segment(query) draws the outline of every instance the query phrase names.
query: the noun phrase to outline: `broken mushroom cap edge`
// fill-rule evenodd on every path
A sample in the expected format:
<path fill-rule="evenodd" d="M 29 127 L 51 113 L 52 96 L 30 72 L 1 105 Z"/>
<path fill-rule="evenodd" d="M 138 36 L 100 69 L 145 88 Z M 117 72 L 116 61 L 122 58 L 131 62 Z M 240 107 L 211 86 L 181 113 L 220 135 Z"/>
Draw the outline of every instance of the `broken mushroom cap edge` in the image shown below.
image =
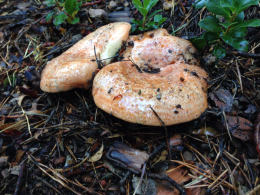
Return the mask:
<path fill-rule="evenodd" d="M 121 47 L 123 42 L 127 40 L 131 26 L 129 23 L 121 22 L 116 22 L 103 26 L 99 28 L 95 31 L 91 33 L 78 42 L 69 49 L 59 56 L 55 58 L 48 62 L 46 66 L 42 72 L 41 78 L 40 87 L 43 91 L 53 93 L 70 90 L 74 88 L 89 88 L 98 66 L 95 58 L 101 59 L 103 64 L 109 64 L 112 58 Z"/>

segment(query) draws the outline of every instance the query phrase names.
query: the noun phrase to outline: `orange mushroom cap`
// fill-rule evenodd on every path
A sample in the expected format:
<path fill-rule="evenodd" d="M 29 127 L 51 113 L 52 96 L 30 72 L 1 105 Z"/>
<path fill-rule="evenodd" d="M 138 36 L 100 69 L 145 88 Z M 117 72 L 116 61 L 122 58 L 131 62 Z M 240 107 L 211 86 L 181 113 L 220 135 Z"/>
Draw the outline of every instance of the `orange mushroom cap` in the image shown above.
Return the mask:
<path fill-rule="evenodd" d="M 112 58 L 121 47 L 123 42 L 127 40 L 131 26 L 129 23 L 121 22 L 117 22 L 106 25 L 99 28 L 95 31 L 91 33 L 77 43 L 65 52 L 59 56 L 48 62 L 42 73 L 41 78 L 40 86 L 43 91 L 50 92 L 55 93 L 53 92 L 67 91 L 74 88 L 89 88 L 95 72 L 98 67 L 95 56 L 102 60 L 102 64 L 109 64 Z"/>
<path fill-rule="evenodd" d="M 131 59 L 135 63 L 141 68 L 160 68 L 167 65 L 172 64 L 179 62 L 190 64 L 198 64 L 197 60 L 194 56 L 196 52 L 195 47 L 188 41 L 184 39 L 178 37 L 172 36 L 164 29 L 158 29 L 156 30 L 147 32 L 142 35 L 130 36 L 127 42 L 129 47 L 128 47 L 123 55 L 124 59 Z"/>
<path fill-rule="evenodd" d="M 196 50 L 189 41 L 177 37 L 171 36 L 164 28 L 152 31 L 140 35 L 130 36 L 127 42 L 127 47 L 123 55 L 125 61 L 114 63 L 107 66 L 100 71 L 94 79 L 92 92 L 96 105 L 103 110 L 119 118 L 129 122 L 155 126 L 166 125 L 171 125 L 189 121 L 198 118 L 207 107 L 207 74 L 203 69 L 198 66 L 198 61 L 194 56 Z"/>
<path fill-rule="evenodd" d="M 186 122 L 198 118 L 207 107 L 207 81 L 206 83 L 207 74 L 204 70 L 197 66 L 193 65 L 189 65 L 181 63 L 177 63 L 160 68 L 160 72 L 153 74 L 140 71 L 133 62 L 125 61 L 123 62 L 118 62 L 105 66 L 95 77 L 93 83 L 92 95 L 97 106 L 106 112 L 111 114 L 119 118 L 129 122 L 147 125 L 158 126 L 162 125 L 160 119 L 164 122 L 165 125 L 171 125 Z"/>

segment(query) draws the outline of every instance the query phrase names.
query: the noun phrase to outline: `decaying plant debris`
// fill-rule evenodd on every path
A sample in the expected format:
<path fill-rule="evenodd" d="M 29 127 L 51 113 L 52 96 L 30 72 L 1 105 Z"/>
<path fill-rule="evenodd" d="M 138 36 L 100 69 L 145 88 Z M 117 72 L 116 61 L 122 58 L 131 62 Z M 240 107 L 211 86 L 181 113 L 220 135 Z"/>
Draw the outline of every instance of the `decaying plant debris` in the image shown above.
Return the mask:
<path fill-rule="evenodd" d="M 95 106 L 90 90 L 76 90 L 55 94 L 47 94 L 40 90 L 40 74 L 47 61 L 57 56 L 83 37 L 99 27 L 111 22 L 108 17 L 90 18 L 87 9 L 102 9 L 109 13 L 127 13 L 129 18 L 141 19 L 130 1 L 115 1 L 118 7 L 110 8 L 110 1 L 95 1 L 86 3 L 78 14 L 81 22 L 75 25 L 64 25 L 57 27 L 45 21 L 45 16 L 51 8 L 47 8 L 36 1 L 0 1 L 0 75 L 0 194 L 162 194 L 244 194 L 259 194 L 260 138 L 259 134 L 260 78 L 259 59 L 255 58 L 260 52 L 259 46 L 260 34 L 257 28 L 249 29 L 248 39 L 250 44 L 250 53 L 241 55 L 227 47 L 228 56 L 222 60 L 217 60 L 210 54 L 211 48 L 199 54 L 200 61 L 209 74 L 209 106 L 206 112 L 198 119 L 188 123 L 166 127 L 150 127 L 124 122 L 100 110 Z M 177 29 L 174 35 L 188 39 L 202 34 L 197 22 L 208 13 L 204 10 L 195 10 L 192 6 L 192 1 L 175 1 L 174 9 L 162 12 L 167 19 L 163 25 L 170 33 Z M 254 6 L 246 12 L 246 17 L 259 18 L 259 7 Z M 134 159 L 139 159 L 137 172 L 129 160 L 131 154 Z M 154 9 L 162 9 L 163 1 L 159 2 Z"/>

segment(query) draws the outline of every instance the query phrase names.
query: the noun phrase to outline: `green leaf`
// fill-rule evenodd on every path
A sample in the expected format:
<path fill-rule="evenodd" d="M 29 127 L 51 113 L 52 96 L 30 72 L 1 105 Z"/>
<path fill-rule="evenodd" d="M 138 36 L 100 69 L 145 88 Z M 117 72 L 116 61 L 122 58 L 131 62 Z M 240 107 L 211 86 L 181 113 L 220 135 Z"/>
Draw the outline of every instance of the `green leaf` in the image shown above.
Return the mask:
<path fill-rule="evenodd" d="M 221 5 L 220 0 L 208 0 L 207 4 L 206 5 L 206 6 L 208 10 L 209 11 L 217 15 L 221 15 L 225 17 L 227 19 L 231 17 L 231 13 L 230 13 L 229 9 L 226 8 Z"/>
<path fill-rule="evenodd" d="M 143 0 L 143 4 L 145 9 L 149 12 L 158 2 L 160 0 Z"/>
<path fill-rule="evenodd" d="M 147 28 L 140 26 L 138 28 L 139 31 L 146 31 L 147 29 Z"/>
<path fill-rule="evenodd" d="M 233 14 L 237 14 L 240 12 L 237 12 L 237 8 L 239 7 L 239 1 L 242 1 L 240 0 L 220 0 L 220 5 L 225 8 L 228 8 Z"/>
<path fill-rule="evenodd" d="M 247 52 L 248 50 L 248 41 L 242 38 L 238 38 L 236 37 L 230 36 L 230 34 L 221 34 L 221 37 L 224 42 L 231 46 L 240 51 Z"/>
<path fill-rule="evenodd" d="M 155 24 L 152 26 L 156 29 L 158 29 L 160 26 L 161 28 L 161 26 L 166 20 L 166 18 L 164 17 L 161 16 L 163 15 L 156 15 L 155 14 L 154 19 Z"/>
<path fill-rule="evenodd" d="M 59 14 L 55 16 L 53 22 L 55 26 L 61 25 L 61 24 L 65 22 L 65 21 L 68 17 L 64 12 L 60 12 Z"/>
<path fill-rule="evenodd" d="M 133 5 L 137 8 L 138 7 L 143 7 L 143 5 L 141 1 L 139 0 L 134 0 L 132 1 Z"/>
<path fill-rule="evenodd" d="M 158 23 L 162 21 L 163 19 L 162 15 L 155 15 L 154 18 L 154 22 Z"/>
<path fill-rule="evenodd" d="M 202 36 L 203 37 L 199 37 L 190 39 L 190 40 L 195 47 L 199 50 L 202 50 L 206 47 L 207 43 L 204 37 Z"/>
<path fill-rule="evenodd" d="M 234 28 L 236 29 L 233 28 L 232 27 L 228 33 L 230 37 L 231 36 L 238 38 L 242 38 L 246 36 L 247 34 L 247 28 Z"/>
<path fill-rule="evenodd" d="M 206 41 L 210 43 L 214 43 L 215 41 L 219 39 L 219 34 L 217 33 L 209 32 L 205 32 L 203 36 L 203 37 Z"/>
<path fill-rule="evenodd" d="M 226 50 L 222 47 L 220 45 L 216 45 L 214 48 L 213 53 L 213 55 L 217 57 L 219 59 L 224 58 L 226 55 Z"/>
<path fill-rule="evenodd" d="M 49 22 L 52 18 L 54 14 L 54 12 L 52 11 L 50 12 L 46 15 L 46 21 Z"/>
<path fill-rule="evenodd" d="M 207 4 L 208 0 L 196 0 L 194 4 L 194 7 L 197 9 L 201 9 L 202 8 Z"/>
<path fill-rule="evenodd" d="M 142 25 L 142 21 L 140 20 L 135 20 L 135 19 L 132 21 L 134 25 L 135 23 L 138 27 L 138 25 L 141 26 Z"/>
<path fill-rule="evenodd" d="M 158 13 L 162 11 L 161 8 L 160 10 L 156 10 L 150 14 L 148 16 L 148 21 L 153 19 L 154 16 Z"/>
<path fill-rule="evenodd" d="M 223 7 L 228 8 L 234 9 L 234 2 L 236 1 L 230 0 L 220 0 L 220 3 Z"/>
<path fill-rule="evenodd" d="M 236 29 L 247 27 L 259 27 L 260 25 L 260 19 L 253 19 L 245 21 L 239 23 L 239 24 L 234 27 Z"/>
<path fill-rule="evenodd" d="M 148 10 L 146 10 L 143 6 L 142 2 L 139 0 L 133 0 L 132 2 L 135 7 L 144 17 L 148 14 Z"/>
<path fill-rule="evenodd" d="M 245 16 L 244 13 L 245 12 L 240 12 L 237 16 L 235 20 L 235 21 L 242 22 L 243 21 Z"/>
<path fill-rule="evenodd" d="M 137 30 L 137 26 L 134 22 L 131 26 L 131 33 L 135 32 Z"/>
<path fill-rule="evenodd" d="M 219 24 L 226 29 L 233 25 L 237 24 L 237 22 L 230 23 L 229 21 L 224 21 L 226 22 L 220 23 Z"/>
<path fill-rule="evenodd" d="M 238 24 L 240 23 L 237 22 L 233 22 L 231 23 L 227 21 L 227 22 L 220 23 L 220 25 L 224 27 L 226 29 L 231 28 L 237 25 Z"/>
<path fill-rule="evenodd" d="M 203 29 L 210 32 L 221 32 L 221 27 L 218 23 L 218 20 L 213 16 L 208 16 L 199 22 L 199 26 Z"/>
<path fill-rule="evenodd" d="M 248 8 L 253 5 L 258 5 L 259 1 L 260 0 L 235 0 L 238 1 L 237 13 L 241 13 L 239 12 L 246 10 Z"/>
<path fill-rule="evenodd" d="M 70 21 L 70 24 L 76 24 L 80 22 L 80 21 L 79 17 L 75 17 L 74 19 Z"/>
<path fill-rule="evenodd" d="M 71 15 L 75 12 L 78 12 L 79 9 L 77 0 L 66 0 L 65 3 L 65 9 L 68 14 Z"/>

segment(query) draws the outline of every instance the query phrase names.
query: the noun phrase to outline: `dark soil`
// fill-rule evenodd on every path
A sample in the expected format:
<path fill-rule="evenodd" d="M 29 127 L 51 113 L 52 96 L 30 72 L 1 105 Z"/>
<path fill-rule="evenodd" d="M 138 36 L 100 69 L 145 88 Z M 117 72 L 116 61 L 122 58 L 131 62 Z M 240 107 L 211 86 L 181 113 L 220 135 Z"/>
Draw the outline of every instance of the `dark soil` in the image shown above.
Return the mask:
<path fill-rule="evenodd" d="M 260 60 L 249 55 L 242 56 L 225 45 L 228 54 L 223 60 L 215 60 L 210 53 L 212 49 L 210 46 L 199 54 L 202 67 L 206 69 L 210 76 L 208 94 L 209 108 L 197 119 L 187 123 L 166 127 L 152 127 L 127 123 L 108 114 L 97 108 L 93 100 L 90 90 L 76 89 L 65 93 L 49 94 L 39 89 L 40 74 L 47 62 L 60 54 L 84 36 L 101 26 L 114 21 L 112 17 L 90 18 L 87 11 L 90 7 L 104 9 L 107 13 L 123 11 L 129 14 L 129 18 L 142 18 L 130 2 L 119 0 L 116 8 L 108 9 L 109 1 L 98 1 L 84 5 L 78 14 L 81 22 L 74 25 L 66 24 L 56 27 L 50 22 L 46 22 L 45 17 L 52 8 L 47 7 L 38 1 L 24 1 L 2 0 L 0 4 L 0 149 L 0 194 L 134 194 L 139 180 L 142 190 L 141 194 L 179 194 L 179 192 L 189 194 L 243 194 L 247 192 L 259 195 L 260 155 Z M 177 1 L 174 10 L 162 11 L 167 19 L 163 26 L 169 33 L 183 25 L 174 35 L 187 39 L 199 36 L 202 32 L 198 25 L 199 20 L 208 14 L 205 10 L 195 10 L 192 6 L 193 0 Z M 260 54 L 260 28 L 250 28 L 247 39 L 250 44 L 249 54 Z M 260 18 L 259 7 L 251 7 L 246 13 L 246 18 Z M 162 9 L 162 0 L 154 9 Z M 139 170 L 132 164 L 141 162 Z M 132 150 L 134 154 L 128 154 Z M 146 154 L 149 158 L 145 159 Z"/>

